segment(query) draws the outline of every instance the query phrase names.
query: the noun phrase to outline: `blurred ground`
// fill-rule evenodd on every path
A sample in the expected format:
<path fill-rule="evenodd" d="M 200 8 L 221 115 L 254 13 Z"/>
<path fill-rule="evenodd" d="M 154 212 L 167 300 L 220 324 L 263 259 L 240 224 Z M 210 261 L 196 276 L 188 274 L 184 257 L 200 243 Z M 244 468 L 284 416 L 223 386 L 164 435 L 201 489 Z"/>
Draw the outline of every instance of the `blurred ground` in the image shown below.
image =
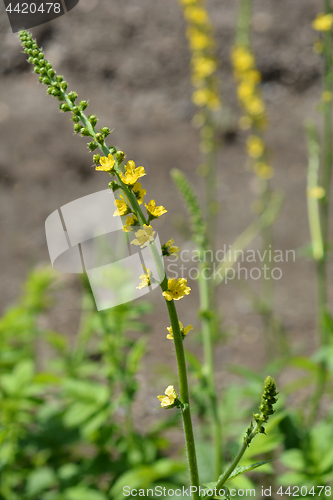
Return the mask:
<path fill-rule="evenodd" d="M 71 90 L 77 90 L 81 99 L 89 99 L 89 110 L 100 118 L 99 124 L 115 129 L 109 141 L 123 150 L 140 165 L 144 165 L 148 174 L 143 183 L 149 196 L 168 209 L 168 214 L 155 224 L 163 241 L 172 237 L 184 247 L 188 244 L 174 226 L 188 217 L 170 179 L 169 170 L 175 166 L 188 174 L 202 199 L 202 180 L 194 173 L 201 160 L 198 148 L 198 132 L 191 127 L 190 121 L 195 111 L 190 98 L 189 57 L 183 20 L 177 0 L 111 0 L 81 0 L 79 5 L 68 14 L 33 31 L 58 73 L 64 74 Z M 0 6 L 0 183 L 1 242 L 0 255 L 1 279 L 0 308 L 4 308 L 14 301 L 29 268 L 49 261 L 43 223 L 49 214 L 63 204 L 106 187 L 107 176 L 94 171 L 85 140 L 74 136 L 69 116 L 58 112 L 58 102 L 45 94 L 45 86 L 40 86 L 21 52 L 17 37 L 12 34 L 1 1 Z M 269 112 L 270 124 L 267 139 L 276 173 L 272 185 L 285 193 L 285 203 L 280 217 L 274 228 L 275 245 L 279 250 L 298 249 L 309 242 L 305 192 L 306 188 L 306 148 L 303 125 L 305 119 L 311 117 L 320 125 L 320 116 L 315 111 L 321 92 L 321 66 L 319 57 L 313 53 L 312 45 L 316 35 L 311 28 L 311 21 L 322 8 L 319 0 L 298 1 L 254 0 L 254 29 L 253 40 L 259 68 L 263 75 L 263 90 Z M 245 133 L 235 133 L 233 126 L 239 116 L 232 77 L 229 56 L 233 41 L 237 2 L 233 0 L 207 0 L 216 31 L 223 100 L 232 117 L 228 138 L 219 156 L 219 194 L 222 208 L 219 220 L 218 247 L 229 245 L 254 218 L 249 207 L 256 198 L 256 184 L 252 173 L 246 170 Z M 217 378 L 220 387 L 226 384 L 227 363 L 240 364 L 253 368 L 263 365 L 264 357 L 261 319 L 251 308 L 250 300 L 231 283 L 218 290 L 218 303 L 228 337 L 227 344 L 216 348 Z M 282 279 L 275 282 L 276 313 L 281 316 L 289 337 L 299 352 L 311 353 L 315 345 L 315 306 L 314 265 L 308 258 L 300 257 L 294 262 L 284 263 Z M 157 365 L 171 364 L 173 355 L 165 338 L 168 321 L 158 290 L 150 295 L 154 303 L 154 313 L 148 318 L 151 326 L 151 349 L 140 377 L 145 394 L 151 400 L 137 409 L 139 419 L 155 415 L 156 395 L 165 387 L 148 374 L 155 373 Z M 67 276 L 65 290 L 50 319 L 52 328 L 75 336 L 80 313 L 79 288 L 76 276 Z M 199 305 L 196 287 L 192 281 L 193 294 L 178 303 L 183 324 L 193 323 Z M 189 348 L 197 349 L 197 345 L 189 340 Z M 258 239 L 251 248 L 260 248 Z"/>

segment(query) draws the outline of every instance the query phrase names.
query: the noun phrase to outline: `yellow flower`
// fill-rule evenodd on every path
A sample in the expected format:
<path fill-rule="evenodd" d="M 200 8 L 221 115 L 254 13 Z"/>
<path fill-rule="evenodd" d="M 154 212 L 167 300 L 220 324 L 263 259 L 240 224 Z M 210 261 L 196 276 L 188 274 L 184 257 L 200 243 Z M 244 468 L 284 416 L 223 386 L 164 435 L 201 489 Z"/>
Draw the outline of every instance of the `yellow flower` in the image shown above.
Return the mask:
<path fill-rule="evenodd" d="M 184 12 L 184 17 L 188 19 L 190 21 L 196 24 L 203 24 L 208 22 L 208 16 L 206 10 L 202 8 L 198 7 L 187 7 Z"/>
<path fill-rule="evenodd" d="M 327 103 L 332 101 L 332 92 L 330 91 L 324 91 L 322 94 L 321 99 L 323 102 Z"/>
<path fill-rule="evenodd" d="M 143 229 L 139 229 L 135 234 L 135 235 L 137 239 L 135 239 L 130 243 L 137 246 L 140 245 L 140 248 L 144 248 L 144 247 L 149 245 L 153 240 L 154 242 L 154 237 L 155 231 L 153 231 L 153 229 L 151 225 L 148 226 L 144 224 Z"/>
<path fill-rule="evenodd" d="M 263 101 L 257 96 L 253 96 L 251 97 L 245 101 L 244 105 L 246 109 L 249 113 L 251 115 L 259 115 L 263 113 L 265 109 L 264 106 Z"/>
<path fill-rule="evenodd" d="M 319 13 L 315 19 L 312 23 L 312 28 L 317 31 L 327 31 L 331 30 L 333 23 L 333 14 L 329 14 Z"/>
<path fill-rule="evenodd" d="M 192 100 L 195 105 L 199 107 L 206 106 L 207 106 L 211 109 L 218 109 L 220 106 L 220 102 L 219 98 L 216 94 L 215 92 L 210 89 L 206 88 L 202 88 L 193 92 L 192 96 Z"/>
<path fill-rule="evenodd" d="M 178 257 L 177 252 L 181 251 L 180 250 L 180 248 L 174 245 L 174 241 L 173 239 L 169 239 L 165 245 L 163 245 L 166 255 L 170 255 L 174 254 L 177 258 Z"/>
<path fill-rule="evenodd" d="M 121 200 L 115 200 L 114 204 L 117 206 L 117 210 L 114 212 L 113 216 L 122 216 L 127 215 L 127 214 L 132 212 L 131 208 L 128 205 L 125 201 L 122 195 L 120 195 Z"/>
<path fill-rule="evenodd" d="M 274 173 L 274 171 L 273 167 L 269 165 L 264 162 L 257 162 L 254 166 L 254 171 L 258 177 L 260 177 L 264 179 L 268 179 L 272 177 Z"/>
<path fill-rule="evenodd" d="M 254 58 L 252 54 L 246 49 L 242 47 L 234 47 L 232 50 L 232 54 L 231 56 L 234 68 L 237 74 L 238 73 L 242 73 L 247 71 L 253 68 L 254 66 Z"/>
<path fill-rule="evenodd" d="M 146 194 L 146 190 L 142 189 L 141 186 L 140 182 L 136 182 L 133 187 L 133 192 L 135 195 L 139 204 L 142 204 L 143 202 L 144 197 Z"/>
<path fill-rule="evenodd" d="M 237 91 L 238 98 L 242 101 L 247 99 L 253 95 L 255 91 L 255 86 L 251 83 L 249 83 L 245 81 L 244 81 L 238 86 Z"/>
<path fill-rule="evenodd" d="M 179 278 L 176 282 L 175 278 L 172 278 L 168 280 L 168 290 L 162 293 L 166 300 L 170 301 L 173 300 L 179 300 L 190 293 L 191 289 L 190 287 L 187 287 L 187 280 L 184 278 Z"/>
<path fill-rule="evenodd" d="M 133 230 L 133 226 L 135 226 L 139 225 L 138 219 L 137 219 L 136 215 L 133 214 L 133 215 L 127 217 L 126 222 L 122 229 L 125 232 L 129 232 Z"/>
<path fill-rule="evenodd" d="M 315 186 L 315 187 L 310 188 L 307 193 L 309 198 L 316 199 L 320 199 L 324 197 L 325 195 L 325 190 L 323 187 L 319 186 Z"/>
<path fill-rule="evenodd" d="M 148 214 L 154 218 L 158 218 L 162 216 L 163 214 L 167 212 L 167 210 L 162 206 L 156 206 L 156 204 L 155 200 L 151 200 L 148 205 L 145 202 L 145 206 L 147 210 Z"/>
<path fill-rule="evenodd" d="M 247 140 L 247 151 L 249 156 L 256 159 L 262 156 L 262 155 L 264 151 L 264 144 L 262 140 L 257 136 L 253 135 L 250 135 Z"/>
<path fill-rule="evenodd" d="M 171 408 L 175 406 L 176 399 L 178 398 L 178 394 L 176 392 L 173 385 L 169 385 L 165 391 L 165 395 L 161 395 L 157 396 L 161 404 L 161 407 L 166 408 L 166 409 Z"/>
<path fill-rule="evenodd" d="M 135 168 L 135 162 L 131 160 L 129 160 L 125 166 L 125 175 L 122 174 L 124 173 L 120 173 L 120 177 L 123 183 L 130 186 L 134 186 L 138 179 L 146 174 L 143 166 Z"/>
<path fill-rule="evenodd" d="M 192 325 L 188 325 L 188 326 L 184 328 L 182 323 L 179 320 L 179 325 L 182 336 L 183 340 L 184 339 L 188 332 L 193 329 L 193 327 Z M 168 327 L 167 328 L 168 332 L 167 339 L 175 340 L 174 339 L 172 326 Z"/>
<path fill-rule="evenodd" d="M 100 171 L 110 172 L 114 172 L 115 171 L 114 168 L 115 161 L 112 155 L 110 154 L 109 153 L 108 157 L 101 157 L 99 161 L 100 161 L 100 165 L 98 166 L 96 166 L 95 170 Z"/>
<path fill-rule="evenodd" d="M 207 57 L 197 57 L 192 59 L 193 73 L 193 79 L 195 80 L 199 79 L 199 80 L 207 77 L 213 74 L 214 72 L 217 68 L 216 62 L 214 60 Z"/>
<path fill-rule="evenodd" d="M 208 35 L 194 28 L 189 28 L 188 27 L 187 34 L 189 41 L 190 46 L 193 51 L 202 50 L 207 48 L 211 45 L 211 41 Z"/>
<path fill-rule="evenodd" d="M 148 269 L 144 266 L 143 266 L 145 273 L 140 276 L 140 278 L 142 281 L 137 288 L 137 289 L 141 289 L 147 287 L 151 285 L 152 272 L 151 271 L 148 267 Z"/>

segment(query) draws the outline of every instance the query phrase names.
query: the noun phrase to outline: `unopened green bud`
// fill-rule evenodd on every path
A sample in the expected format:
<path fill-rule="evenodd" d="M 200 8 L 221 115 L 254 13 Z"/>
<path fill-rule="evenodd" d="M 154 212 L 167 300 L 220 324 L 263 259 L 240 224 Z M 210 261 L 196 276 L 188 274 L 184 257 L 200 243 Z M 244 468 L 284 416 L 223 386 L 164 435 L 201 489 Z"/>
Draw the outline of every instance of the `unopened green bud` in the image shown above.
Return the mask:
<path fill-rule="evenodd" d="M 80 101 L 79 106 L 79 107 L 83 112 L 88 106 L 88 102 L 83 100 L 84 101 Z"/>
<path fill-rule="evenodd" d="M 80 117 L 76 115 L 74 115 L 72 116 L 72 120 L 74 123 L 78 123 L 80 121 Z"/>
<path fill-rule="evenodd" d="M 93 156 L 93 160 L 95 164 L 98 164 L 100 161 L 100 154 L 96 154 Z"/>
<path fill-rule="evenodd" d="M 40 62 L 38 58 L 33 58 L 33 64 L 38 65 L 39 65 L 39 61 Z"/>
<path fill-rule="evenodd" d="M 32 64 L 33 64 L 33 62 L 34 58 L 30 56 L 28 59 L 28 62 Z"/>
<path fill-rule="evenodd" d="M 106 138 L 111 132 L 109 128 L 107 127 L 102 127 L 101 130 L 102 135 L 103 133 L 104 138 Z"/>
<path fill-rule="evenodd" d="M 125 153 L 119 150 L 119 151 L 116 152 L 115 155 L 116 158 L 118 163 L 121 163 L 124 159 L 126 155 L 125 154 Z"/>
<path fill-rule="evenodd" d="M 115 182 L 116 181 L 111 181 L 108 185 L 109 189 L 110 189 L 114 192 L 122 187 Z"/>
<path fill-rule="evenodd" d="M 41 51 L 38 56 L 40 60 L 41 59 L 44 59 L 44 55 Z"/>
<path fill-rule="evenodd" d="M 34 44 L 33 42 L 32 47 L 34 50 L 38 49 L 38 46 L 35 42 Z"/>
<path fill-rule="evenodd" d="M 63 81 L 63 76 L 59 75 L 56 76 L 56 80 L 59 84 L 60 83 Z"/>
<path fill-rule="evenodd" d="M 52 69 L 52 65 L 49 63 L 47 63 L 46 66 L 47 70 L 51 70 Z"/>
<path fill-rule="evenodd" d="M 40 76 L 38 80 L 39 80 L 40 83 L 43 83 L 43 76 Z"/>
<path fill-rule="evenodd" d="M 36 65 L 34 68 L 34 72 L 38 74 L 40 74 L 40 70 Z"/>
<path fill-rule="evenodd" d="M 52 95 L 53 89 L 51 86 L 49 88 L 48 86 L 47 93 L 50 95 Z"/>
<path fill-rule="evenodd" d="M 84 126 L 81 130 L 81 135 L 84 136 L 91 136 L 91 134 L 87 128 L 85 127 Z"/>
<path fill-rule="evenodd" d="M 72 109 L 72 112 L 77 115 L 80 115 L 80 110 L 78 106 L 74 106 Z"/>
<path fill-rule="evenodd" d="M 77 123 L 74 125 L 74 131 L 77 133 L 81 132 L 82 127 L 83 128 L 81 124 Z"/>
<path fill-rule="evenodd" d="M 49 69 L 48 71 L 48 75 L 52 78 L 54 77 L 56 73 L 53 69 Z"/>
<path fill-rule="evenodd" d="M 67 82 L 65 81 L 61 83 L 61 88 L 63 92 L 65 92 L 68 86 Z"/>
<path fill-rule="evenodd" d="M 88 118 L 89 122 L 91 123 L 94 128 L 97 123 L 98 119 L 96 115 L 92 114 L 93 115 L 89 115 Z"/>
<path fill-rule="evenodd" d="M 104 138 L 102 134 L 101 133 L 97 133 L 95 136 L 95 140 L 100 144 L 103 144 L 104 140 Z"/>
<path fill-rule="evenodd" d="M 69 100 L 74 104 L 76 99 L 77 99 L 78 95 L 76 92 L 73 91 L 69 93 L 68 96 Z"/>
<path fill-rule="evenodd" d="M 110 146 L 109 149 L 110 152 L 113 156 L 116 152 L 117 154 L 117 150 L 114 146 Z"/>
<path fill-rule="evenodd" d="M 90 151 L 93 151 L 98 148 L 98 145 L 94 142 L 92 141 L 88 143 L 88 147 Z"/>
<path fill-rule="evenodd" d="M 64 103 L 59 106 L 59 107 L 61 111 L 66 112 L 71 111 L 71 110 L 70 106 L 66 103 Z"/>
<path fill-rule="evenodd" d="M 43 83 L 47 85 L 49 85 L 51 83 L 48 77 L 43 77 L 42 82 Z"/>

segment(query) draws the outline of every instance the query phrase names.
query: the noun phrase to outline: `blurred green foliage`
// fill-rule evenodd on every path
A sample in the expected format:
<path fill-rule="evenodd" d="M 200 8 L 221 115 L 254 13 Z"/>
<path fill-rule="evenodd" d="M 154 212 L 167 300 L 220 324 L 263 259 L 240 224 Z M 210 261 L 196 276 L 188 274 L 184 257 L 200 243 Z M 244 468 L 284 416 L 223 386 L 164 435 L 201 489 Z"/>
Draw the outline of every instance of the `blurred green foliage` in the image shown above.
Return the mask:
<path fill-rule="evenodd" d="M 31 272 L 24 286 L 23 293 L 17 304 L 6 311 L 0 322 L 0 500 L 120 500 L 124 498 L 123 487 L 148 489 L 157 485 L 173 489 L 187 484 L 186 460 L 171 460 L 165 429 L 179 426 L 179 411 L 162 412 L 158 425 L 139 432 L 135 423 L 133 404 L 138 396 L 137 374 L 148 346 L 147 326 L 142 318 L 150 312 L 150 306 L 143 302 L 132 302 L 97 313 L 88 283 L 83 281 L 82 310 L 79 331 L 73 340 L 44 326 L 53 293 L 59 286 L 52 270 L 44 268 Z M 250 470 L 251 463 L 269 461 L 257 472 L 235 476 L 227 483 L 230 488 L 258 488 L 264 485 L 311 487 L 330 484 L 333 478 L 333 455 L 331 444 L 333 437 L 333 417 L 331 409 L 309 430 L 306 424 L 308 409 L 292 405 L 287 411 L 286 404 L 295 391 L 308 388 L 324 355 L 321 350 L 312 358 L 294 357 L 263 368 L 276 376 L 288 365 L 302 371 L 302 375 L 289 384 L 280 399 L 277 412 L 267 425 L 267 436 L 260 435 L 254 440 L 241 463 L 240 471 Z M 233 459 L 242 440 L 250 416 L 257 406 L 263 378 L 262 374 L 241 366 L 230 366 L 230 371 L 246 380 L 246 384 L 229 384 L 219 399 L 222 419 L 225 466 Z M 200 358 L 187 352 L 192 382 L 193 412 L 197 417 L 197 447 L 201 484 L 209 483 L 214 460 L 209 431 L 209 396 Z"/>

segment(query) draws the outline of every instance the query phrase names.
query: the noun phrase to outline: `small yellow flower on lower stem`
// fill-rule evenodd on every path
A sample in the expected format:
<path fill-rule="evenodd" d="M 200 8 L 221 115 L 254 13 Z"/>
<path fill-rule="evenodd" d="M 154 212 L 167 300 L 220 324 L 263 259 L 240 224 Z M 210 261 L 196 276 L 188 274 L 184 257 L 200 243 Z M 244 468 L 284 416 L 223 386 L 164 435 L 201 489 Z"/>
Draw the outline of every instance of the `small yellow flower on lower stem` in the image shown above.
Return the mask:
<path fill-rule="evenodd" d="M 165 298 L 165 299 L 169 301 L 174 300 L 179 300 L 185 296 L 185 295 L 189 295 L 191 288 L 187 286 L 187 280 L 184 278 L 178 278 L 176 281 L 175 278 L 170 278 L 172 279 L 168 279 L 168 290 L 163 292 L 162 294 Z"/>
<path fill-rule="evenodd" d="M 161 395 L 157 396 L 161 404 L 161 407 L 166 409 L 174 407 L 176 403 L 176 399 L 178 398 L 178 394 L 176 392 L 173 385 L 169 385 L 165 391 L 165 395 Z"/>
<path fill-rule="evenodd" d="M 95 170 L 100 171 L 104 171 L 110 173 L 114 172 L 115 171 L 114 169 L 115 161 L 112 155 L 110 154 L 109 153 L 108 157 L 101 157 L 99 161 L 100 163 L 100 165 L 96 166 Z"/>
<path fill-rule="evenodd" d="M 125 166 L 125 175 L 122 173 L 120 173 L 120 177 L 123 183 L 129 186 L 134 186 L 139 178 L 145 175 L 146 175 L 144 168 L 142 166 L 135 168 L 135 162 L 131 160 L 129 160 Z"/>
<path fill-rule="evenodd" d="M 158 218 L 162 216 L 163 214 L 167 212 L 167 210 L 162 206 L 156 206 L 156 204 L 155 200 L 151 200 L 148 205 L 145 202 L 145 206 L 147 210 L 148 214 L 154 218 Z"/>
<path fill-rule="evenodd" d="M 247 147 L 247 151 L 249 156 L 256 159 L 263 155 L 264 149 L 264 144 L 262 140 L 257 136 L 251 134 L 248 138 L 246 143 Z"/>
<path fill-rule="evenodd" d="M 136 182 L 133 187 L 133 192 L 135 195 L 139 204 L 141 205 L 143 202 L 144 197 L 146 194 L 146 190 L 142 189 L 140 182 Z"/>
<path fill-rule="evenodd" d="M 316 187 L 309 188 L 307 193 L 309 198 L 314 199 L 320 199 L 324 197 L 325 195 L 325 190 L 323 187 L 319 186 L 314 186 Z"/>
<path fill-rule="evenodd" d="M 328 31 L 332 29 L 333 23 L 333 14 L 329 14 L 319 13 L 312 23 L 312 28 L 317 31 Z"/>
<path fill-rule="evenodd" d="M 151 285 L 152 273 L 150 269 L 143 266 L 145 273 L 140 276 L 140 278 L 142 281 L 137 288 L 137 289 L 141 289 L 147 287 L 148 287 Z"/>
<path fill-rule="evenodd" d="M 122 195 L 120 195 L 120 200 L 116 199 L 114 204 L 117 206 L 117 210 L 114 212 L 113 216 L 122 216 L 127 215 L 127 214 L 132 212 L 131 208 L 129 206 L 125 201 Z"/>
<path fill-rule="evenodd" d="M 188 326 L 184 328 L 182 323 L 179 320 L 179 325 L 182 336 L 183 341 L 185 337 L 189 331 L 193 329 L 193 327 L 192 325 L 188 325 Z M 168 327 L 167 328 L 168 333 L 167 338 L 168 339 L 174 340 L 172 326 Z"/>
<path fill-rule="evenodd" d="M 178 257 L 177 252 L 181 251 L 179 250 L 181 249 L 173 244 L 175 243 L 173 239 L 169 239 L 163 246 L 162 244 L 162 255 L 165 256 L 176 255 L 174 256 Z"/>
<path fill-rule="evenodd" d="M 126 222 L 122 229 L 124 232 L 128 232 L 132 231 L 134 226 L 138 226 L 139 224 L 138 220 L 135 214 L 132 215 L 127 217 Z"/>
<path fill-rule="evenodd" d="M 140 248 L 144 248 L 144 247 L 149 245 L 150 243 L 154 241 L 154 237 L 155 231 L 153 231 L 153 228 L 150 224 L 149 226 L 145 225 L 144 224 L 143 229 L 139 229 L 135 234 L 136 238 L 130 243 L 137 246 L 140 245 Z"/>

